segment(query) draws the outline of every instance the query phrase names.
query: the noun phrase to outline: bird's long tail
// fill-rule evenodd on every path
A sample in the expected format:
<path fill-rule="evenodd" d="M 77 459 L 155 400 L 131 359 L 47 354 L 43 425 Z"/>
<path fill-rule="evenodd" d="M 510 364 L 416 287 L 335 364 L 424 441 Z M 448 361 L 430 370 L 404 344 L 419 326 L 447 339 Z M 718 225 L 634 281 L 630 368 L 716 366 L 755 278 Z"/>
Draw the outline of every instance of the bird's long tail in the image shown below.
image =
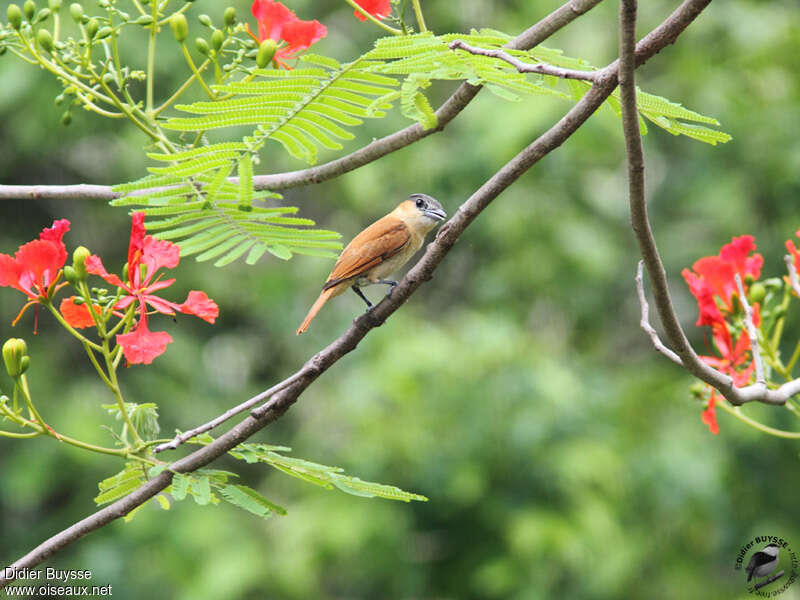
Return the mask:
<path fill-rule="evenodd" d="M 322 307 L 334 294 L 337 288 L 333 287 L 323 291 L 310 309 L 303 322 L 297 330 L 297 335 L 304 333 L 308 328 L 311 322 Z"/>

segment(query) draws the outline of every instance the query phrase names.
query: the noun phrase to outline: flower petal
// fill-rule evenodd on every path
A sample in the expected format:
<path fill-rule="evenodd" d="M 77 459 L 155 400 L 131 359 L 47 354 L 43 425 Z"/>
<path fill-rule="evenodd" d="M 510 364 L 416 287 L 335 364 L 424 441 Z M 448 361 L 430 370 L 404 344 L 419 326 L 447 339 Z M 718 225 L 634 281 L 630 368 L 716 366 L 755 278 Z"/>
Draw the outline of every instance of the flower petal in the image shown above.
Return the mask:
<path fill-rule="evenodd" d="M 181 305 L 179 309 L 182 313 L 195 315 L 212 324 L 214 323 L 219 314 L 219 309 L 215 302 L 209 298 L 205 292 L 199 291 L 190 291 L 187 298 L 186 302 Z"/>
<path fill-rule="evenodd" d="M 96 255 L 92 255 L 85 260 L 85 265 L 88 273 L 100 276 L 103 279 L 107 282 L 117 287 L 120 287 L 124 289 L 130 289 L 117 275 L 108 273 L 105 268 L 100 258 Z"/>
<path fill-rule="evenodd" d="M 390 0 L 355 0 L 357 4 L 367 12 L 378 19 L 382 19 L 391 14 L 391 5 Z M 354 14 L 360 21 L 366 21 L 366 17 L 356 10 L 355 9 Z"/>
<path fill-rule="evenodd" d="M 151 364 L 154 358 L 162 354 L 165 350 L 167 345 L 173 341 L 171 336 L 166 332 L 152 332 L 148 329 L 146 321 L 141 318 L 136 329 L 126 334 L 120 334 L 116 336 L 117 343 L 122 347 L 125 358 L 131 364 Z"/>
<path fill-rule="evenodd" d="M 21 265 L 11 256 L 4 254 L 0 254 L 0 286 L 5 287 L 12 287 L 26 293 L 19 285 L 19 278 L 22 271 Z"/>
<path fill-rule="evenodd" d="M 291 10 L 281 3 L 268 0 L 255 0 L 251 7 L 251 12 L 258 22 L 259 36 L 259 41 L 264 41 L 267 39 L 271 39 L 277 42 L 281 37 L 283 27 L 288 23 L 296 19 L 295 15 Z"/>
<path fill-rule="evenodd" d="M 142 258 L 141 262 L 147 266 L 146 282 L 150 282 L 158 269 L 163 267 L 169 269 L 174 268 L 179 264 L 180 258 L 180 250 L 179 246 L 171 242 L 157 239 L 152 236 L 147 236 L 144 238 Z"/>
<path fill-rule="evenodd" d="M 305 21 L 296 19 L 285 24 L 282 30 L 281 37 L 288 43 L 288 53 L 294 53 L 306 49 L 327 35 L 327 28 L 317 20 L 311 21 Z"/>
<path fill-rule="evenodd" d="M 719 434 L 719 427 L 716 418 L 715 409 L 716 399 L 716 395 L 714 391 L 711 392 L 706 409 L 703 412 L 701 417 L 703 422 L 708 426 L 711 433 L 716 435 Z"/>
<path fill-rule="evenodd" d="M 33 290 L 34 286 L 39 287 L 38 292 L 42 292 L 55 278 L 58 271 L 64 264 L 66 260 L 66 251 L 63 245 L 47 240 L 35 240 L 22 245 L 15 255 L 16 261 L 21 267 L 19 285 L 33 295 L 37 295 L 37 290 Z"/>
<path fill-rule="evenodd" d="M 66 321 L 74 328 L 78 328 L 95 327 L 95 322 L 86 304 L 75 304 L 73 300 L 75 296 L 62 299 L 59 310 Z M 100 306 L 93 306 L 94 314 L 98 314 L 100 310 Z"/>

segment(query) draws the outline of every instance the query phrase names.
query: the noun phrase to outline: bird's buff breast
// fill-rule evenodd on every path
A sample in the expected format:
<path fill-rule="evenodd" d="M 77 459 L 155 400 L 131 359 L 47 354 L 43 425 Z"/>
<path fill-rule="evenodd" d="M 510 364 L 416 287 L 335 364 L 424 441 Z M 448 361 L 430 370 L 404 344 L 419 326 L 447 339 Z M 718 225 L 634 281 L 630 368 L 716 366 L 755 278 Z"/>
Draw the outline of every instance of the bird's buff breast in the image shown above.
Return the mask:
<path fill-rule="evenodd" d="M 407 243 L 398 253 L 377 265 L 365 273 L 359 279 L 358 285 L 366 285 L 369 283 L 374 283 L 379 279 L 384 279 L 394 272 L 402 267 L 421 247 L 424 239 L 423 236 L 412 236 Z"/>

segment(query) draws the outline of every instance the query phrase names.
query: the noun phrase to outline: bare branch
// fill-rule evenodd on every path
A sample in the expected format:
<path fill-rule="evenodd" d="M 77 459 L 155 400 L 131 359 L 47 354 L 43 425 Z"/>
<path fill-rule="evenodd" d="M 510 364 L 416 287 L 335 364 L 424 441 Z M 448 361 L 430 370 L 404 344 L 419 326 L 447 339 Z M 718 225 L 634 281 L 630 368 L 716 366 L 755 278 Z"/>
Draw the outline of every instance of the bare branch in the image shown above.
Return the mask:
<path fill-rule="evenodd" d="M 666 272 L 657 248 L 647 214 L 644 172 L 644 161 L 635 92 L 634 71 L 641 62 L 640 56 L 645 47 L 654 53 L 660 50 L 644 42 L 656 42 L 648 36 L 634 48 L 637 0 L 622 0 L 620 8 L 620 44 L 619 77 L 623 127 L 627 156 L 631 221 L 652 286 L 656 307 L 672 348 L 681 360 L 685 369 L 720 392 L 731 404 L 736 406 L 755 401 L 769 404 L 784 405 L 789 397 L 800 392 L 800 379 L 791 381 L 774 390 L 769 389 L 761 382 L 737 389 L 730 377 L 712 368 L 700 359 L 691 346 L 681 326 L 673 305 L 668 286 Z M 693 19 L 711 0 L 687 0 L 669 17 L 677 23 L 688 18 Z"/>
<path fill-rule="evenodd" d="M 734 278 L 739 294 L 739 299 L 743 307 L 745 315 L 744 321 L 747 334 L 750 340 L 753 362 L 755 366 L 756 382 L 761 384 L 766 385 L 763 363 L 761 357 L 756 328 L 754 322 L 753 311 L 747 299 L 740 275 L 736 273 Z"/>
<path fill-rule="evenodd" d="M 637 273 L 635 279 L 641 311 L 640 326 L 649 336 L 656 350 L 662 353 L 677 364 L 683 366 L 683 364 L 679 356 L 663 344 L 659 337 L 657 332 L 652 326 L 649 320 L 649 305 L 646 298 L 643 281 L 643 261 L 639 260 L 637 268 Z"/>
<path fill-rule="evenodd" d="M 358 317 L 340 337 L 314 356 L 297 372 L 295 381 L 273 396 L 266 410 L 256 409 L 257 418 L 250 416 L 211 443 L 184 457 L 128 495 L 78 522 L 48 539 L 11 565 L 12 570 L 0 569 L 0 590 L 15 579 L 14 573 L 23 568 L 32 568 L 73 542 L 133 510 L 169 486 L 174 473 L 190 472 L 202 467 L 224 454 L 281 416 L 313 381 L 342 357 L 354 349 L 370 330 L 383 324 L 392 313 L 405 303 L 422 283 L 432 278 L 433 273 L 464 231 L 493 200 L 539 160 L 558 147 L 596 111 L 617 86 L 616 62 L 605 69 L 602 77 L 564 117 L 505 165 L 464 202 L 450 220 L 444 224 L 421 258 L 394 289 L 393 293 L 370 311 Z M 676 38 L 711 0 L 688 0 L 646 37 L 636 49 L 636 60 L 642 63 Z"/>
<path fill-rule="evenodd" d="M 596 72 L 583 71 L 560 68 L 544 63 L 526 63 L 500 49 L 487 49 L 474 47 L 459 39 L 453 41 L 448 45 L 451 50 L 461 49 L 471 54 L 500 59 L 508 63 L 517 69 L 521 73 L 532 73 L 546 75 L 550 75 L 561 78 L 582 80 L 592 82 L 596 81 Z"/>
<path fill-rule="evenodd" d="M 208 432 L 236 415 L 264 401 L 269 399 L 275 394 L 296 381 L 300 375 L 298 372 L 277 384 L 242 403 L 232 408 L 208 422 L 192 429 L 175 436 L 171 441 L 155 446 L 154 452 L 158 453 L 169 449 L 174 450 L 180 445 L 202 433 Z"/>
<path fill-rule="evenodd" d="M 792 255 L 785 255 L 784 260 L 786 264 L 789 275 L 790 281 L 791 286 L 794 293 L 800 296 L 800 282 L 798 279 L 798 274 L 796 269 L 794 265 L 794 261 Z"/>
<path fill-rule="evenodd" d="M 435 112 L 437 119 L 437 127 L 425 130 L 417 123 L 379 139 L 350 154 L 315 167 L 278 174 L 260 175 L 252 178 L 255 190 L 281 190 L 329 180 L 374 161 L 444 129 L 471 101 L 482 88 L 464 82 Z M 0 185 L 0 200 L 29 199 L 84 200 L 112 200 L 122 195 L 113 192 L 110 186 L 80 184 L 82 185 L 50 186 Z M 560 29 L 599 4 L 603 0 L 571 0 L 507 43 L 507 48 L 523 50 L 536 46 Z M 165 188 L 136 191 L 131 196 L 145 195 Z M 231 182 L 238 183 L 238 178 L 230 178 Z"/>

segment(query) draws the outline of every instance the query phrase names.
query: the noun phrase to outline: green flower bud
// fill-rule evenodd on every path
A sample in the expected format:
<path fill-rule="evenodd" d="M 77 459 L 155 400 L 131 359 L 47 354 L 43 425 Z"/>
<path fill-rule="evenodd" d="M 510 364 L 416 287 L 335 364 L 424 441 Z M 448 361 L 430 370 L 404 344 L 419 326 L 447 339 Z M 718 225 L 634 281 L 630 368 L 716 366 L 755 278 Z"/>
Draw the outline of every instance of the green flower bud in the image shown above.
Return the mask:
<path fill-rule="evenodd" d="M 755 279 L 752 274 L 749 273 L 744 276 L 744 284 L 750 286 L 748 285 L 752 285 L 755 280 Z"/>
<path fill-rule="evenodd" d="M 33 20 L 32 24 L 37 24 L 44 21 L 49 18 L 51 12 L 49 8 L 43 8 L 38 12 Z"/>
<path fill-rule="evenodd" d="M 199 22 L 203 25 L 207 27 L 212 27 L 212 22 L 210 17 L 206 14 L 202 14 L 198 16 L 198 18 Z"/>
<path fill-rule="evenodd" d="M 73 251 L 73 268 L 75 269 L 76 273 L 81 279 L 85 279 L 88 275 L 88 273 L 84 262 L 91 256 L 91 252 L 86 247 L 80 246 Z"/>
<path fill-rule="evenodd" d="M 230 6 L 225 9 L 223 16 L 223 19 L 226 26 L 231 27 L 235 23 L 236 17 L 236 9 L 232 6 Z"/>
<path fill-rule="evenodd" d="M 71 266 L 67 265 L 63 269 L 64 276 L 67 282 L 74 286 L 78 284 L 80 280 L 77 274 L 75 269 Z"/>
<path fill-rule="evenodd" d="M 84 14 L 82 5 L 78 3 L 72 3 L 70 6 L 70 14 L 72 18 L 76 24 L 80 24 L 82 22 Z"/>
<path fill-rule="evenodd" d="M 62 7 L 62 0 L 49 0 L 48 4 L 50 9 L 54 11 L 60 11 Z"/>
<path fill-rule="evenodd" d="M 0 45 L 0 56 L 4 55 L 5 54 L 7 49 L 6 46 L 2 45 Z"/>
<path fill-rule="evenodd" d="M 690 387 L 690 392 L 694 398 L 699 399 L 697 400 L 702 400 L 706 394 L 707 390 L 705 384 L 698 382 L 694 382 Z"/>
<path fill-rule="evenodd" d="M 188 22 L 184 15 L 179 13 L 175 13 L 170 18 L 169 23 L 176 41 L 183 44 L 188 34 Z"/>
<path fill-rule="evenodd" d="M 7 11 L 7 17 L 10 24 L 15 30 L 19 30 L 21 28 L 22 20 L 22 13 L 18 5 L 14 4 L 9 4 Z"/>
<path fill-rule="evenodd" d="M 748 300 L 751 304 L 758 303 L 762 303 L 766 296 L 767 291 L 765 286 L 760 283 L 754 283 L 750 288 L 748 294 Z"/>
<path fill-rule="evenodd" d="M 53 40 L 52 35 L 47 29 L 40 29 L 37 34 L 37 41 L 40 46 L 47 52 L 52 54 L 54 41 Z"/>
<path fill-rule="evenodd" d="M 100 24 L 97 18 L 93 18 L 88 21 L 87 27 L 87 32 L 89 39 L 93 39 L 97 33 L 99 29 Z"/>
<path fill-rule="evenodd" d="M 24 340 L 17 338 L 10 338 L 2 345 L 2 354 L 6 369 L 8 373 L 11 377 L 16 378 L 23 374 L 27 368 L 29 361 L 23 361 L 24 358 L 27 358 L 27 346 Z"/>
<path fill-rule="evenodd" d="M 224 33 L 220 30 L 215 30 L 212 34 L 210 39 L 212 47 L 217 51 L 219 51 L 224 41 Z"/>
<path fill-rule="evenodd" d="M 110 27 L 103 27 L 97 32 L 96 39 L 100 40 L 105 38 L 109 36 L 112 32 L 112 28 Z"/>
<path fill-rule="evenodd" d="M 256 58 L 256 63 L 259 68 L 264 68 L 273 58 L 277 49 L 277 45 L 275 41 L 271 39 L 267 39 L 260 44 Z"/>
<path fill-rule="evenodd" d="M 68 126 L 70 125 L 72 121 L 72 117 L 71 112 L 68 110 L 63 113 L 61 118 L 61 122 L 64 126 Z"/>
<path fill-rule="evenodd" d="M 23 11 L 26 17 L 29 21 L 33 19 L 36 10 L 36 6 L 34 0 L 27 0 L 23 5 Z"/>
<path fill-rule="evenodd" d="M 30 357 L 26 355 L 21 358 L 19 364 L 20 371 L 20 375 L 25 373 L 28 369 L 30 364 Z"/>
<path fill-rule="evenodd" d="M 134 24 L 144 26 L 150 25 L 153 21 L 153 19 L 151 15 L 142 15 L 134 21 L 133 22 Z"/>
<path fill-rule="evenodd" d="M 195 44 L 197 51 L 204 55 L 208 55 L 209 51 L 210 51 L 209 46 L 205 39 L 199 37 L 195 39 Z"/>

